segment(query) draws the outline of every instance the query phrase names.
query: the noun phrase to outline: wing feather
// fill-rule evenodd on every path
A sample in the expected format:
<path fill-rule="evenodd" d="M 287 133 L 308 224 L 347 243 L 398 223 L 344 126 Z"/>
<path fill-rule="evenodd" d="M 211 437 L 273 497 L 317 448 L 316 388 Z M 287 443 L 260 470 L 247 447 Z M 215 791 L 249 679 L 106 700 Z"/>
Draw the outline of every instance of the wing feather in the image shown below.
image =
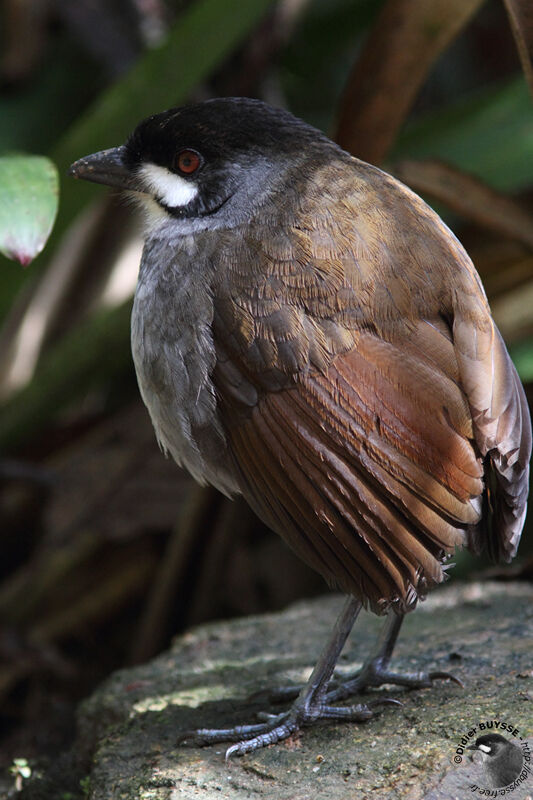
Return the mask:
<path fill-rule="evenodd" d="M 400 369 L 404 349 L 378 340 L 373 334 L 360 334 L 356 348 L 335 358 L 325 372 L 310 371 L 284 390 L 263 394 L 250 413 L 228 423 L 229 442 L 238 468 L 243 493 L 258 512 L 301 556 L 331 582 L 358 596 L 375 611 L 382 612 L 392 605 L 407 610 L 430 586 L 444 579 L 443 559 L 464 541 L 464 530 L 479 521 L 481 504 L 477 502 L 483 491 L 482 468 L 474 442 L 466 435 L 472 431 L 465 398 L 455 381 L 427 361 L 421 367 L 413 353 Z M 421 397 L 415 392 L 423 377 L 427 386 Z M 431 425 L 427 423 L 428 406 L 432 411 Z M 224 396 L 220 378 L 218 390 Z M 427 371 L 435 372 L 431 381 Z"/>
<path fill-rule="evenodd" d="M 497 328 L 490 318 L 485 326 L 475 326 L 468 317 L 457 315 L 454 324 L 454 339 L 464 383 L 472 414 L 474 435 L 484 461 L 486 487 L 485 512 L 479 524 L 470 529 L 469 544 L 474 552 L 479 552 L 486 548 L 494 560 L 510 561 L 516 553 L 526 513 L 529 482 L 529 463 L 531 452 L 531 421 L 523 388 Z"/>
<path fill-rule="evenodd" d="M 495 558 L 510 559 L 516 550 L 525 514 L 532 427 L 523 390 L 494 323 L 477 273 L 463 248 L 434 212 L 408 189 L 375 168 L 354 160 L 312 171 L 310 192 L 299 186 L 297 207 L 281 202 L 266 222 L 256 219 L 247 226 L 235 252 L 224 251 L 214 301 L 213 331 L 218 360 L 213 379 L 242 491 L 263 518 L 315 569 L 377 610 L 410 607 L 429 585 L 443 580 L 445 556 L 464 542 L 476 552 L 486 547 Z"/>

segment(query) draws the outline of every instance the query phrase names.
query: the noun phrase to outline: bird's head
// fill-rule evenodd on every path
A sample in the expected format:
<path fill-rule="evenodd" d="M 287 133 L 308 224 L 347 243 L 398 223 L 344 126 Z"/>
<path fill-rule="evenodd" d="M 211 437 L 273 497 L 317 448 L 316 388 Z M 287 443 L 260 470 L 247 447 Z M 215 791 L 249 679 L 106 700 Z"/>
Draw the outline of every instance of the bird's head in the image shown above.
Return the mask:
<path fill-rule="evenodd" d="M 483 754 L 484 758 L 490 759 L 494 758 L 507 749 L 514 746 L 511 742 L 501 735 L 492 733 L 477 738 L 474 745 L 467 746 L 467 749 L 480 751 Z"/>
<path fill-rule="evenodd" d="M 156 114 L 142 121 L 123 145 L 81 158 L 70 167 L 70 175 L 136 193 L 153 225 L 168 219 L 203 222 L 203 228 L 237 224 L 248 219 L 250 214 L 268 193 L 288 186 L 308 163 L 321 164 L 343 152 L 320 132 L 283 110 L 274 108 L 256 100 L 240 98 L 221 98 Z"/>

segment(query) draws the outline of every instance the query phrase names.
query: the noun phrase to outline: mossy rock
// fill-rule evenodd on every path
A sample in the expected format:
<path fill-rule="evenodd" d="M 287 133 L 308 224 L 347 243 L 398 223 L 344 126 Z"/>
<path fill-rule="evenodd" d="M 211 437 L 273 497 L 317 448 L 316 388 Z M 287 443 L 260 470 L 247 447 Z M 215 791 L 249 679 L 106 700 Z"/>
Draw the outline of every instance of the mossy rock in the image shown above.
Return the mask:
<path fill-rule="evenodd" d="M 395 653 L 394 668 L 412 671 L 451 670 L 464 684 L 464 690 L 448 681 L 436 681 L 430 689 L 410 691 L 387 686 L 366 695 L 400 698 L 402 706 L 382 706 L 366 724 L 337 723 L 316 725 L 279 744 L 225 763 L 225 744 L 200 749 L 177 745 L 178 733 L 196 727 L 224 727 L 253 721 L 258 710 L 270 709 L 260 690 L 305 680 L 330 630 L 343 599 L 333 595 L 293 605 L 286 612 L 204 625 L 177 638 L 170 650 L 146 665 L 114 673 L 80 708 L 77 752 L 90 754 L 92 764 L 89 783 L 89 800 L 175 800 L 183 798 L 247 800 L 252 797 L 285 800 L 409 799 L 448 800 L 479 796 L 469 789 L 473 783 L 483 787 L 483 767 L 465 753 L 459 766 L 453 760 L 462 737 L 482 722 L 499 720 L 515 725 L 523 739 L 533 733 L 533 588 L 529 583 L 494 583 L 454 584 L 436 591 L 406 619 Z M 366 613 L 357 622 L 338 666 L 343 673 L 357 669 L 369 652 L 383 620 Z M 533 793 L 533 775 L 508 797 L 518 800 Z"/>

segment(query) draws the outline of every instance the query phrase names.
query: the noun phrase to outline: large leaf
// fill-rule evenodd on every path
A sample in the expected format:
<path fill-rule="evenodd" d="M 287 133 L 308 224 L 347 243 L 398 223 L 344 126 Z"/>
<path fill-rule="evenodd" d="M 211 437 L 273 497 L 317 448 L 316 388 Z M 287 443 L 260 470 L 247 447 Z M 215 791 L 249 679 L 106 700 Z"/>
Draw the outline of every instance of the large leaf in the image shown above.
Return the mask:
<path fill-rule="evenodd" d="M 58 176 L 54 164 L 46 157 L 30 155 L 8 155 L 0 158 L 0 251 L 10 259 L 17 260 L 25 267 L 43 249 L 52 228 L 58 208 Z"/>
<path fill-rule="evenodd" d="M 530 96 L 525 82 L 521 77 L 504 86 L 463 99 L 443 110 L 436 111 L 408 124 L 395 149 L 393 157 L 436 158 L 447 161 L 464 170 L 483 178 L 491 186 L 506 191 L 528 187 L 533 181 L 533 116 Z"/>

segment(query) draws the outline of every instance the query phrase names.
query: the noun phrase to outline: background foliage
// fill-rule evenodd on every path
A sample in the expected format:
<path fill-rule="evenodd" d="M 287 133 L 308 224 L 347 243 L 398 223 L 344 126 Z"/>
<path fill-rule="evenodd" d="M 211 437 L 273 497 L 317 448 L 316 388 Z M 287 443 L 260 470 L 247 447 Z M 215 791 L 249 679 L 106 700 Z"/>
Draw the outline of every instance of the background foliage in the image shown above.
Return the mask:
<path fill-rule="evenodd" d="M 72 734 L 74 703 L 116 666 L 147 659 L 164 647 L 175 632 L 205 619 L 280 607 L 299 596 L 325 590 L 321 580 L 302 565 L 238 503 L 230 504 L 210 490 L 200 489 L 158 453 L 147 415 L 139 400 L 129 352 L 129 311 L 141 246 L 133 212 L 100 188 L 65 178 L 69 163 L 82 155 L 121 143 L 141 117 L 169 106 L 217 95 L 252 95 L 285 106 L 332 135 L 358 156 L 383 165 L 430 200 L 465 244 L 483 278 L 498 323 L 510 347 L 531 400 L 533 393 L 533 121 L 530 91 L 533 34 L 525 0 L 469 0 L 197 0 L 77 0 L 5 0 L 1 13 L 0 155 L 15 151 L 49 155 L 58 167 L 61 182 L 59 215 L 49 245 L 26 271 L 0 256 L 0 511 L 2 530 L 0 573 L 0 690 L 2 734 L 0 769 L 22 754 L 35 762 L 62 747 Z M 527 537 L 519 561 L 495 575 L 532 579 L 531 537 Z M 485 568 L 459 553 L 455 575 Z"/>

